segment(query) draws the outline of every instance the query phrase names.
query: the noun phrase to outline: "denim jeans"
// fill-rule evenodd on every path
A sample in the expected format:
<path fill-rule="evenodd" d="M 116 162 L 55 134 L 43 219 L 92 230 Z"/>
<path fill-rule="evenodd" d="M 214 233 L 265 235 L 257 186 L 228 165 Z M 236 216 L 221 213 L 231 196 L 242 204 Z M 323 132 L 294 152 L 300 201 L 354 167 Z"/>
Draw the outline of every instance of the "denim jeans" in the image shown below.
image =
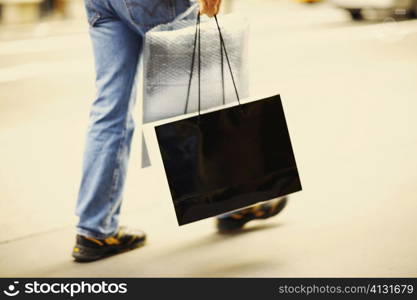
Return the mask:
<path fill-rule="evenodd" d="M 120 211 L 122 200 L 122 192 L 126 176 L 131 142 L 135 126 L 132 117 L 132 110 L 136 99 L 135 87 L 138 79 L 137 70 L 142 48 L 145 33 L 154 26 L 172 21 L 177 15 L 183 12 L 191 5 L 190 0 L 85 0 L 86 9 L 95 59 L 97 95 L 92 105 L 83 163 L 83 172 L 76 210 L 79 221 L 77 225 L 77 233 L 83 235 L 99 239 L 109 237 L 117 232 Z"/>

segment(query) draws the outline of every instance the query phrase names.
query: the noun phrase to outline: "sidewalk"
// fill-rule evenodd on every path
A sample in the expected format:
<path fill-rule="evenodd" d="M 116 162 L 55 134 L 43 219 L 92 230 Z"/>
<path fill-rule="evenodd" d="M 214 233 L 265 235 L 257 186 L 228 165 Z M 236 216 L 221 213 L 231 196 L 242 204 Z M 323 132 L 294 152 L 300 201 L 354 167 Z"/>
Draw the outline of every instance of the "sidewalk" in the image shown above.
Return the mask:
<path fill-rule="evenodd" d="M 90 264 L 73 264 L 70 255 L 74 240 L 73 227 L 76 221 L 73 212 L 80 174 L 83 144 L 90 100 L 94 97 L 94 76 L 90 45 L 86 28 L 72 34 L 13 41 L 0 41 L 0 204 L 2 208 L 0 216 L 0 277 L 44 276 L 49 277 L 184 277 L 204 276 L 267 277 L 304 277 L 373 276 L 378 277 L 417 276 L 417 221 L 415 217 L 417 188 L 416 128 L 417 92 L 415 81 L 417 77 L 417 47 L 416 21 L 401 22 L 391 31 L 381 24 L 351 24 L 344 13 L 327 5 L 305 6 L 286 1 L 265 0 L 265 4 L 255 6 L 249 1 L 237 4 L 236 9 L 251 16 L 251 84 L 252 94 L 274 90 L 282 95 L 304 190 L 292 196 L 288 207 L 280 216 L 265 222 L 255 223 L 238 235 L 220 235 L 215 232 L 213 220 L 207 220 L 181 227 L 177 226 L 168 188 L 158 158 L 151 168 L 140 170 L 139 133 L 135 138 L 121 222 L 145 230 L 149 237 L 148 245 L 135 251 Z M 150 143 L 151 158 L 158 154 L 155 143 Z M 136 114 L 140 115 L 140 102 Z"/>

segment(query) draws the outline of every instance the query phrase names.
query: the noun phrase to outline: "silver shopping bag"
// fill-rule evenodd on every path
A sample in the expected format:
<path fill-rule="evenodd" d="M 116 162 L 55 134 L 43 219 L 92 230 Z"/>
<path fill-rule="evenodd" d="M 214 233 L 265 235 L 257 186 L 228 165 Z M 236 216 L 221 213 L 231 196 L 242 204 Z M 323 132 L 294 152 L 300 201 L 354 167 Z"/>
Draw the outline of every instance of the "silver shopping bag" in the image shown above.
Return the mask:
<path fill-rule="evenodd" d="M 194 6 L 170 23 L 157 26 L 146 33 L 143 54 L 143 124 L 184 114 L 185 95 L 191 70 L 195 26 L 195 22 L 198 11 L 198 6 Z M 234 91 L 229 74 L 221 67 L 224 56 L 221 50 L 220 41 L 215 23 L 208 18 L 201 18 L 201 25 L 201 57 L 202 81 L 204 85 L 201 90 L 202 96 L 205 100 L 201 109 L 211 108 L 219 105 L 218 98 L 226 99 L 225 104 L 233 100 Z M 249 96 L 248 46 L 248 24 L 246 19 L 233 14 L 217 16 L 221 20 L 223 37 L 228 46 L 229 60 L 235 76 L 235 82 L 241 97 L 245 98 Z M 196 89 L 189 96 L 188 113 L 197 111 L 197 100 Z M 144 142 L 143 144 L 142 167 L 149 165 L 149 160 Z M 223 83 L 225 88 L 223 93 Z"/>

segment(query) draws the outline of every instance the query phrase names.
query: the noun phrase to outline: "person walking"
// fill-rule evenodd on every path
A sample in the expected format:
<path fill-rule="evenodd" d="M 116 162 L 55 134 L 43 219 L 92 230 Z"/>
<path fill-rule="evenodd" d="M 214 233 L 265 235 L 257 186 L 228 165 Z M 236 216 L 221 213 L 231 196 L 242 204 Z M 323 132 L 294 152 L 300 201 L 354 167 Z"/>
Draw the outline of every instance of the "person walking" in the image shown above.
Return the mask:
<path fill-rule="evenodd" d="M 80 263 L 97 260 L 113 254 L 136 248 L 145 242 L 146 236 L 144 232 L 119 225 L 119 218 L 122 201 L 122 194 L 126 176 L 131 142 L 135 126 L 132 114 L 136 96 L 137 69 L 146 32 L 157 25 L 173 21 L 175 17 L 185 11 L 193 4 L 193 0 L 84 0 L 87 14 L 95 61 L 97 95 L 92 105 L 84 155 L 82 177 L 76 208 L 76 215 L 80 218 L 76 227 L 76 242 L 72 252 L 73 258 Z M 281 211 L 285 205 L 287 199 L 281 199 L 273 203 L 267 203 L 218 217 L 218 229 L 222 231 L 240 229 L 250 220 L 270 217 Z M 200 14 L 205 14 L 211 17 L 217 14 L 222 0 L 200 0 Z"/>

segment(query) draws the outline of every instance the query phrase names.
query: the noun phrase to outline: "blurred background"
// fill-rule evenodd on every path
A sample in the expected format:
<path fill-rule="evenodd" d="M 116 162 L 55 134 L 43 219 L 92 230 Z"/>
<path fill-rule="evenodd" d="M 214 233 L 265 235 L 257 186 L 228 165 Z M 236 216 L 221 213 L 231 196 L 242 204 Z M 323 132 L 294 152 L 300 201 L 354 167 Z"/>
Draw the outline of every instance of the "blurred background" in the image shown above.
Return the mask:
<path fill-rule="evenodd" d="M 74 240 L 74 210 L 81 170 L 81 162 L 90 104 L 94 97 L 94 65 L 82 0 L 0 0 L 0 276 L 108 276 L 166 276 L 304 277 L 371 276 L 378 277 L 417 276 L 417 134 L 417 19 L 417 0 L 223 0 L 223 11 L 243 14 L 251 21 L 250 72 L 252 94 L 281 93 L 304 190 L 292 196 L 286 210 L 274 219 L 249 225 L 241 234 L 217 235 L 212 220 L 206 220 L 178 228 L 155 141 L 148 140 L 153 167 L 140 170 L 140 125 L 136 131 L 122 215 L 122 223 L 141 228 L 149 234 L 148 245 L 138 250 L 91 264 L 81 265 L 72 262 L 70 255 Z M 140 120 L 141 103 L 139 98 L 136 114 Z"/>

